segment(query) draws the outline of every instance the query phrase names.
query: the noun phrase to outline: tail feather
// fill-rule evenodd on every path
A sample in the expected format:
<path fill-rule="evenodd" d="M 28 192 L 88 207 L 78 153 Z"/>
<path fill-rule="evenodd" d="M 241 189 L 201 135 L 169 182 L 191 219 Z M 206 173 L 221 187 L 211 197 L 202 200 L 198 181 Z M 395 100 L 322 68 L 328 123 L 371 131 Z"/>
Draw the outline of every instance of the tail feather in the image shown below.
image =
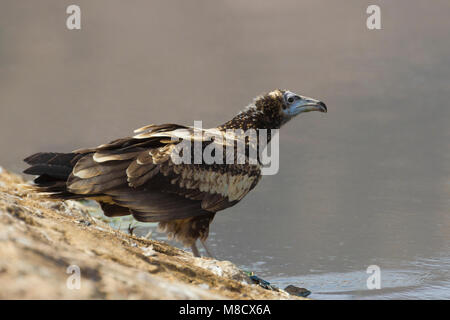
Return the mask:
<path fill-rule="evenodd" d="M 56 197 L 62 197 L 66 198 L 76 196 L 69 193 L 66 188 L 66 182 L 73 169 L 74 166 L 82 155 L 75 153 L 37 153 L 28 157 L 24 161 L 31 166 L 24 171 L 24 173 L 38 176 L 34 181 L 38 191 L 52 193 Z"/>
<path fill-rule="evenodd" d="M 73 161 L 75 158 L 79 158 L 80 154 L 74 153 L 55 153 L 45 152 L 41 152 L 32 155 L 24 159 L 26 163 L 31 165 L 42 164 L 48 164 L 64 166 L 70 165 L 72 168 L 74 164 Z"/>
<path fill-rule="evenodd" d="M 24 173 L 32 175 L 43 175 L 57 179 L 67 179 L 70 174 L 72 170 L 72 168 L 65 166 L 49 164 L 35 164 L 37 165 L 33 165 L 25 170 L 24 169 Z"/>

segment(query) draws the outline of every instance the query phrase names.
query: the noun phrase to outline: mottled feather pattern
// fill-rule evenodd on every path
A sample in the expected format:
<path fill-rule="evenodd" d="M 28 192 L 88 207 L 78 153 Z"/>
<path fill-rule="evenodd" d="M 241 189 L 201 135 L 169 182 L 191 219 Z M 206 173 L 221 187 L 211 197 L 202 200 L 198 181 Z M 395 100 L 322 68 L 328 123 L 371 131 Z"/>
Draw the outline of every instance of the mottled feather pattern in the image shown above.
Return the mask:
<path fill-rule="evenodd" d="M 175 193 L 190 199 L 202 202 L 199 208 L 206 210 L 216 210 L 221 209 L 220 203 L 224 208 L 230 203 L 241 199 L 256 185 L 260 175 L 260 169 L 258 165 L 239 164 L 221 165 L 204 165 L 174 164 L 171 159 L 171 154 L 176 144 L 167 144 L 158 142 L 159 147 L 147 149 L 143 148 L 132 148 L 123 153 L 118 147 L 118 140 L 112 142 L 116 147 L 116 149 L 111 148 L 106 144 L 83 157 L 76 165 L 67 182 L 69 191 L 80 194 L 101 193 L 109 194 L 108 190 L 126 185 L 133 188 L 143 187 L 147 184 L 151 184 L 152 178 L 159 174 L 169 178 L 169 183 L 179 188 L 165 188 L 166 192 Z M 161 132 L 156 130 L 152 125 L 152 130 L 146 133 L 146 140 L 151 141 L 160 138 Z M 127 147 L 131 146 L 129 140 L 123 139 L 119 141 Z M 180 138 L 180 129 L 176 129 L 175 137 Z M 167 136 L 171 136 L 173 132 L 162 131 Z M 198 192 L 188 192 L 184 190 L 198 190 Z M 193 128 L 187 131 L 193 134 Z M 218 195 L 213 198 L 207 195 Z M 164 130 L 168 128 L 164 126 Z"/>

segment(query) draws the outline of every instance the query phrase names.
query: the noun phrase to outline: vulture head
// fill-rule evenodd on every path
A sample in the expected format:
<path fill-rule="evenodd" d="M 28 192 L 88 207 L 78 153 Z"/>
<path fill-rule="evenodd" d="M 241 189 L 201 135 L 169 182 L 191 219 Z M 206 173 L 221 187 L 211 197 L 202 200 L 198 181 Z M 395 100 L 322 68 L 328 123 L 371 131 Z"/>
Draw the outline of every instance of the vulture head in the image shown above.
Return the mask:
<path fill-rule="evenodd" d="M 262 124 L 265 128 L 270 129 L 279 128 L 291 119 L 300 114 L 312 111 L 327 112 L 326 104 L 318 100 L 297 94 L 290 91 L 277 89 L 267 94 L 256 98 L 253 103 L 254 108 L 263 116 Z"/>

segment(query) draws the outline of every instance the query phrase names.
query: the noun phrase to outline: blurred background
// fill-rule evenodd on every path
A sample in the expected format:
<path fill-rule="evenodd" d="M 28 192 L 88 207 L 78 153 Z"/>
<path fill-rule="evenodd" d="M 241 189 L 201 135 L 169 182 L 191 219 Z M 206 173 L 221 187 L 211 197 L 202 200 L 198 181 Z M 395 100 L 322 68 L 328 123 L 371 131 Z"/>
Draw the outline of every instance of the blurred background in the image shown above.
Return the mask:
<path fill-rule="evenodd" d="M 280 172 L 275 176 L 265 176 L 254 191 L 236 206 L 218 214 L 211 228 L 210 247 L 218 258 L 229 260 L 279 286 L 290 284 L 306 287 L 313 292 L 311 298 L 450 298 L 450 41 L 450 2 L 446 0 L 348 1 L 287 0 L 169 1 L 119 0 L 35 1 L 1 0 L 0 12 L 0 165 L 17 172 L 24 168 L 22 158 L 39 151 L 67 152 L 82 147 L 89 147 L 132 134 L 132 130 L 147 124 L 171 122 L 192 125 L 194 120 L 203 120 L 204 127 L 212 127 L 229 119 L 258 95 L 276 88 L 283 88 L 325 101 L 329 114 L 307 114 L 291 122 L 280 131 Z M 366 9 L 369 4 L 380 5 L 382 30 L 368 30 Z M 66 9 L 71 3 L 81 6 L 81 30 L 68 30 Z M 381 268 L 381 290 L 367 290 L 367 267 L 374 264 Z"/>

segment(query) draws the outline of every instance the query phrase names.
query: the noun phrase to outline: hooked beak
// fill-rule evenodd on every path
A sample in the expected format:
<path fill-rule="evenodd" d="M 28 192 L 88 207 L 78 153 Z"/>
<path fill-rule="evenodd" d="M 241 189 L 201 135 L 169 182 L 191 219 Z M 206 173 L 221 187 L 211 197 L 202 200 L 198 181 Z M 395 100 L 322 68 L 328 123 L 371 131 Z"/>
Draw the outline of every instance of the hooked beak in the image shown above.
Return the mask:
<path fill-rule="evenodd" d="M 321 101 L 311 98 L 306 97 L 302 97 L 293 103 L 292 103 L 286 111 L 287 111 L 289 117 L 292 117 L 304 112 L 317 111 L 325 113 L 327 112 L 327 106 Z"/>
<path fill-rule="evenodd" d="M 308 98 L 304 97 L 296 102 L 292 106 L 294 109 L 295 114 L 303 113 L 304 112 L 317 111 L 325 113 L 327 112 L 327 108 L 325 104 L 321 101 L 310 98 Z"/>

